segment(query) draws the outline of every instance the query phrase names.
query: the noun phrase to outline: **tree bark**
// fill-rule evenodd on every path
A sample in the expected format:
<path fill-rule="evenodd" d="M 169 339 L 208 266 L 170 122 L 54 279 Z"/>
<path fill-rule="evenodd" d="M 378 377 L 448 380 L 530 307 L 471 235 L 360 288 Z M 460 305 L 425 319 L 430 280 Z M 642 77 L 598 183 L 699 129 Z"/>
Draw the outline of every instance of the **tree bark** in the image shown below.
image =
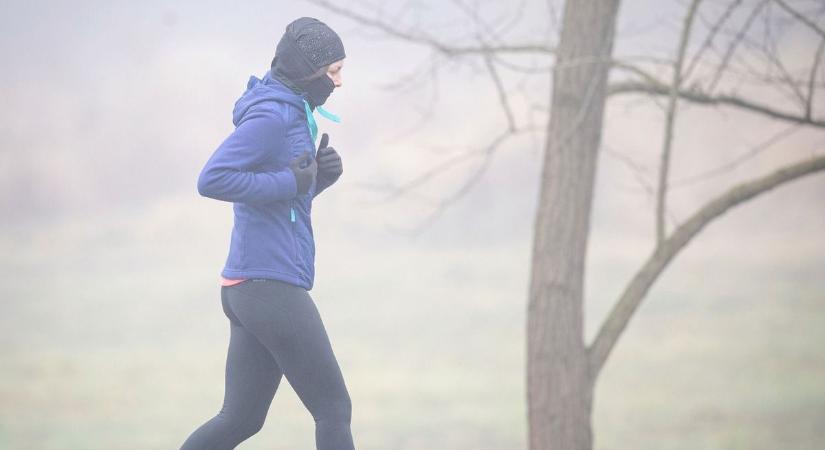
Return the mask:
<path fill-rule="evenodd" d="M 619 0 L 578 0 L 566 2 L 553 82 L 551 109 L 540 186 L 540 194 L 535 222 L 527 324 L 527 380 L 529 443 L 531 450 L 587 450 L 592 448 L 591 416 L 593 389 L 583 331 L 583 296 L 585 259 L 598 153 L 606 95 L 606 83 L 611 57 Z M 593 61 L 586 64 L 565 64 L 570 61 Z"/>

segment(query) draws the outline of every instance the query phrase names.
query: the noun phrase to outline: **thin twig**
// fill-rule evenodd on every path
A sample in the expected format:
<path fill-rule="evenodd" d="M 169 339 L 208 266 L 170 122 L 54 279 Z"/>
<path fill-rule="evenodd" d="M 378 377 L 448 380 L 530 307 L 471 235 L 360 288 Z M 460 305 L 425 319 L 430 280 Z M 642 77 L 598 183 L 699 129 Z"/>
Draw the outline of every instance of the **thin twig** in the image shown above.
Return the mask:
<path fill-rule="evenodd" d="M 448 196 L 436 202 L 433 211 L 426 217 L 415 225 L 405 230 L 395 229 L 396 232 L 407 234 L 414 238 L 420 235 L 427 226 L 431 225 L 436 218 L 443 214 L 450 205 L 468 193 L 471 188 L 479 181 L 488 168 L 494 154 L 505 141 L 519 134 L 526 133 L 531 133 L 542 130 L 539 128 L 532 128 L 528 127 L 512 131 L 508 129 L 503 132 L 492 140 L 490 144 L 481 149 L 475 150 L 467 154 L 480 155 L 484 157 L 481 164 L 464 182 L 458 189 Z M 406 191 L 409 185 L 403 189 Z"/>
<path fill-rule="evenodd" d="M 787 12 L 793 16 L 798 20 L 807 26 L 816 33 L 820 35 L 820 37 L 825 38 L 825 30 L 820 26 L 811 20 L 803 14 L 790 6 L 783 0 L 772 0 L 776 3 Z"/>
<path fill-rule="evenodd" d="M 823 56 L 823 52 L 825 49 L 825 38 L 822 38 L 815 55 L 814 64 L 812 65 L 808 83 L 808 92 L 805 113 L 805 117 L 809 119 L 813 116 L 813 100 L 815 91 L 814 84 L 816 75 Z"/>
<path fill-rule="evenodd" d="M 614 158 L 629 168 L 635 179 L 645 192 L 647 195 L 648 199 L 655 201 L 655 190 L 653 184 L 649 182 L 646 176 L 643 172 L 650 170 L 626 155 L 610 148 L 604 144 L 602 144 L 602 150 L 609 156 Z M 678 220 L 672 211 L 666 209 L 667 218 L 668 218 L 673 226 L 678 226 Z"/>
<path fill-rule="evenodd" d="M 700 59 L 701 56 L 707 48 L 711 47 L 713 40 L 722 26 L 730 17 L 735 9 L 740 6 L 743 0 L 734 0 L 728 7 L 712 27 L 705 40 L 698 51 L 694 55 L 686 70 L 684 72 L 683 79 L 688 79 Z"/>
<path fill-rule="evenodd" d="M 417 34 L 402 31 L 398 28 L 385 23 L 354 12 L 325 0 L 304 0 L 340 15 L 356 21 L 362 24 L 382 31 L 389 36 L 420 45 L 426 45 L 435 49 L 444 54 L 453 56 L 469 54 L 476 54 L 488 52 L 505 53 L 522 53 L 555 54 L 555 48 L 541 43 L 536 44 L 530 43 L 523 44 L 494 46 L 490 47 L 480 46 L 459 46 L 449 45 L 434 38 L 419 30 Z"/>
<path fill-rule="evenodd" d="M 735 37 L 729 45 L 712 81 L 706 90 L 709 94 L 714 91 L 736 49 L 762 8 L 768 3 L 768 0 L 763 0 L 754 8 L 744 24 Z"/>
<path fill-rule="evenodd" d="M 686 187 L 713 177 L 727 173 L 784 139 L 798 132 L 802 127 L 798 124 L 793 124 L 777 133 L 744 153 L 736 157 L 729 162 L 695 175 L 687 176 L 669 183 L 671 190 L 677 188 Z"/>
<path fill-rule="evenodd" d="M 792 96 L 804 107 L 807 100 L 805 95 L 780 59 L 776 54 L 774 49 L 769 48 L 766 46 L 762 46 L 761 50 L 767 57 L 769 62 L 770 62 L 779 70 L 781 82 L 783 86 L 787 86 Z"/>
<path fill-rule="evenodd" d="M 483 57 L 487 68 L 493 81 L 498 94 L 499 100 L 506 116 L 508 124 L 508 130 L 513 131 L 516 129 L 516 125 L 513 113 L 510 106 L 505 89 L 492 61 L 488 54 L 484 54 Z"/>

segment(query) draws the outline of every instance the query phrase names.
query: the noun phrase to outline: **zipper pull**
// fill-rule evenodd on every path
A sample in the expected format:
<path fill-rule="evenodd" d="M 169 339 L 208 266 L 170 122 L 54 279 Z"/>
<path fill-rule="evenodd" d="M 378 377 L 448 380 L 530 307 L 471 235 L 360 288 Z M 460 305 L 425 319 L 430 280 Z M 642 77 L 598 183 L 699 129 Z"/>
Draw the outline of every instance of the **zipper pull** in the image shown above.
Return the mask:
<path fill-rule="evenodd" d="M 290 212 L 290 216 L 291 222 L 295 222 L 296 220 L 295 212 L 294 207 L 291 207 Z"/>

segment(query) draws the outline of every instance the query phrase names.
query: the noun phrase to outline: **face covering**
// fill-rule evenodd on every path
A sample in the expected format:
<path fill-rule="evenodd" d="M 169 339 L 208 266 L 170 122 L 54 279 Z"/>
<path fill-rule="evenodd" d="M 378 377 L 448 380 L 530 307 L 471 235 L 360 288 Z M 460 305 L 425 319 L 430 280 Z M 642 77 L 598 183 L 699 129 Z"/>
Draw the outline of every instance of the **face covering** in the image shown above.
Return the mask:
<path fill-rule="evenodd" d="M 298 86 L 307 94 L 307 98 L 310 104 L 313 108 L 324 104 L 327 99 L 334 89 L 335 87 L 333 81 L 325 74 L 308 82 L 308 83 Z"/>
<path fill-rule="evenodd" d="M 328 98 L 329 94 L 334 87 L 334 84 L 329 77 L 325 75 L 321 77 L 329 80 L 326 93 L 317 105 L 313 102 L 318 98 L 310 92 L 305 90 L 293 83 L 281 74 L 274 72 L 270 72 L 272 77 L 280 81 L 291 90 L 302 97 L 305 108 L 307 123 L 314 144 L 317 137 L 317 131 L 318 127 L 313 115 L 313 111 L 317 109 L 320 114 L 327 119 L 337 123 L 341 122 L 340 117 L 319 106 Z"/>
<path fill-rule="evenodd" d="M 322 116 L 336 123 L 340 123 L 340 117 L 326 110 L 320 106 L 324 103 L 335 88 L 334 84 L 331 78 L 324 73 L 322 76 L 318 77 L 299 87 L 306 93 L 304 102 L 308 125 L 313 142 L 314 143 L 317 137 L 317 124 L 314 118 L 313 110 L 317 109 Z"/>

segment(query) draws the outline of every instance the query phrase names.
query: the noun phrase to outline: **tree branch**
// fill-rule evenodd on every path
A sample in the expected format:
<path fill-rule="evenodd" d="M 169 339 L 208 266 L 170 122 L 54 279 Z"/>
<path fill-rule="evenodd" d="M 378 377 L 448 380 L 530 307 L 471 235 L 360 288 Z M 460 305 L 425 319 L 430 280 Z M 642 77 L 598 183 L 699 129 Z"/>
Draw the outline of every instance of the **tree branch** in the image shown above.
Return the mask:
<path fill-rule="evenodd" d="M 688 186 L 729 172 L 755 156 L 791 135 L 797 132 L 801 129 L 799 124 L 793 124 L 776 133 L 759 144 L 753 147 L 746 152 L 736 157 L 731 161 L 705 171 L 701 173 L 684 177 L 670 182 L 669 186 L 671 190 Z"/>
<path fill-rule="evenodd" d="M 559 68 L 572 67 L 585 64 L 593 64 L 604 62 L 604 58 L 582 58 L 568 60 L 545 69 L 521 68 L 516 65 L 502 61 L 497 55 L 504 54 L 535 53 L 549 55 L 556 55 L 555 47 L 542 44 L 506 45 L 451 46 L 424 35 L 417 35 L 409 32 L 401 31 L 390 25 L 354 12 L 348 9 L 340 7 L 326 0 L 304 0 L 361 24 L 384 32 L 390 36 L 419 45 L 425 45 L 447 56 L 474 54 L 490 55 L 494 61 L 514 70 L 546 73 L 554 67 Z M 655 81 L 654 77 L 637 66 L 622 60 L 609 60 L 614 67 L 632 72 L 649 81 Z M 663 61 L 654 61 L 659 63 Z"/>
<path fill-rule="evenodd" d="M 655 202 L 655 189 L 652 183 L 648 181 L 646 173 L 649 169 L 621 152 L 611 148 L 602 142 L 600 152 L 602 152 L 618 161 L 628 168 L 648 198 Z M 666 214 L 673 226 L 678 226 L 678 221 L 672 211 L 666 210 Z"/>
<path fill-rule="evenodd" d="M 803 23 L 816 33 L 820 35 L 820 37 L 825 38 L 825 30 L 821 27 L 809 19 L 804 15 L 788 5 L 784 0 L 772 0 L 776 3 L 783 9 L 801 22 Z"/>
<path fill-rule="evenodd" d="M 793 97 L 799 102 L 803 110 L 807 99 L 805 95 L 798 84 L 790 73 L 774 50 L 766 45 L 764 45 L 759 48 L 767 57 L 768 61 L 776 67 L 779 72 L 779 76 L 783 86 L 787 86 L 790 94 Z"/>
<path fill-rule="evenodd" d="M 467 5 L 461 0 L 451 0 L 454 4 L 472 20 L 476 23 L 476 26 L 481 28 L 495 41 L 501 42 L 500 37 L 501 33 L 505 33 L 521 19 L 527 0 L 521 0 L 520 4 L 515 9 L 516 13 L 511 19 L 507 20 L 499 31 L 496 25 L 489 24 L 480 17 L 480 8 L 477 1 L 473 8 Z"/>
<path fill-rule="evenodd" d="M 362 15 L 332 3 L 326 0 L 304 0 L 364 25 L 384 32 L 390 36 L 416 44 L 428 46 L 444 54 L 452 56 L 469 54 L 498 53 L 526 53 L 555 54 L 555 48 L 542 44 L 501 45 L 497 46 L 457 46 L 449 45 L 421 32 L 415 33 L 404 31 L 383 22 Z"/>
<path fill-rule="evenodd" d="M 499 100 L 506 116 L 509 130 L 513 132 L 516 128 L 514 116 L 509 104 L 508 98 L 502 82 L 497 72 L 489 54 L 485 54 L 483 57 L 484 61 L 498 93 Z"/>
<path fill-rule="evenodd" d="M 720 95 L 712 96 L 696 90 L 688 90 L 680 89 L 678 94 L 680 98 L 694 103 L 716 105 L 722 104 L 732 106 L 788 122 L 811 126 L 819 128 L 825 128 L 825 121 L 801 115 L 796 115 L 777 110 L 769 106 L 762 105 L 731 95 Z M 625 93 L 643 93 L 663 96 L 669 94 L 669 89 L 667 85 L 660 83 L 655 84 L 639 82 L 618 82 L 608 86 L 608 95 L 613 95 Z"/>
<path fill-rule="evenodd" d="M 721 77 L 725 71 L 735 51 L 760 11 L 768 2 L 768 0 L 763 0 L 754 8 L 744 24 L 737 33 L 729 45 L 724 55 L 723 59 L 716 72 L 712 81 L 708 87 L 706 92 L 713 92 Z"/>
<path fill-rule="evenodd" d="M 507 129 L 492 140 L 486 147 L 465 154 L 462 156 L 479 155 L 484 158 L 479 166 L 464 182 L 460 187 L 447 197 L 438 201 L 433 211 L 416 225 L 406 230 L 395 230 L 415 236 L 419 235 L 428 225 L 445 211 L 447 207 L 469 192 L 470 188 L 478 182 L 489 166 L 493 156 L 500 146 L 509 139 L 522 133 L 541 131 L 537 128 L 524 128 L 513 130 Z M 428 172 L 422 176 L 417 178 L 403 187 L 395 191 L 394 196 L 407 193 L 412 187 L 423 182 L 437 173 L 446 169 L 448 165 L 452 165 L 456 162 L 452 158 L 449 163 Z"/>
<path fill-rule="evenodd" d="M 389 189 L 390 192 L 383 198 L 375 201 L 375 203 L 384 203 L 392 201 L 401 196 L 424 184 L 447 170 L 468 160 L 473 157 L 484 156 L 488 153 L 486 148 L 481 149 L 475 149 L 460 153 L 453 156 L 432 167 L 425 172 L 417 176 L 411 180 L 399 186 Z"/>
<path fill-rule="evenodd" d="M 666 115 L 663 149 L 660 163 L 657 196 L 657 203 L 655 215 L 656 243 L 661 243 L 665 235 L 665 213 L 668 176 L 673 137 L 674 120 L 676 112 L 678 93 L 682 80 L 682 68 L 692 28 L 692 24 L 695 17 L 699 4 L 703 0 L 692 0 L 685 18 L 676 59 L 674 63 L 672 82 L 668 95 L 669 99 Z"/>
<path fill-rule="evenodd" d="M 805 110 L 805 117 L 809 119 L 813 116 L 813 99 L 815 91 L 815 78 L 823 56 L 823 50 L 825 50 L 825 38 L 822 38 L 815 55 L 815 59 L 809 76 L 807 100 Z"/>
<path fill-rule="evenodd" d="M 825 170 L 825 156 L 819 156 L 801 162 L 783 167 L 769 174 L 735 186 L 722 195 L 709 202 L 680 226 L 664 241 L 658 245 L 624 290 L 620 298 L 601 327 L 595 339 L 588 349 L 591 372 L 593 379 L 598 375 L 612 350 L 653 283 L 677 254 L 707 225 L 735 206 L 781 185 L 806 175 Z"/>
<path fill-rule="evenodd" d="M 684 72 L 683 78 L 687 79 L 693 71 L 705 50 L 711 46 L 713 40 L 723 25 L 730 17 L 734 10 L 740 6 L 743 0 L 734 0 L 728 7 L 712 27 L 699 50 L 694 55 L 690 63 Z"/>

